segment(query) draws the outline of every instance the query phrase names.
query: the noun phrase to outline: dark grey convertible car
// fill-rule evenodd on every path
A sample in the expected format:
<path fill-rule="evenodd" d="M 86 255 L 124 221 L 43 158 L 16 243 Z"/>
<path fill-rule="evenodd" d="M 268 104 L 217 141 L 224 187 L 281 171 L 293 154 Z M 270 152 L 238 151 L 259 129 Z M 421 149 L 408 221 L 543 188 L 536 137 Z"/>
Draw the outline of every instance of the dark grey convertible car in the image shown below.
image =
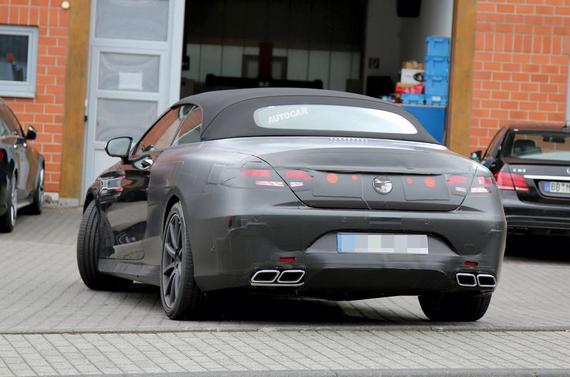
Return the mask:
<path fill-rule="evenodd" d="M 506 223 L 497 188 L 490 172 L 479 164 L 452 153 L 431 138 L 415 118 L 397 106 L 364 96 L 330 91 L 294 89 L 253 89 L 204 93 L 184 99 L 172 106 L 133 147 L 130 138 L 116 138 L 107 143 L 107 153 L 122 160 L 100 175 L 87 192 L 84 215 L 78 241 L 78 266 L 85 285 L 95 289 L 113 289 L 135 281 L 159 285 L 163 308 L 171 319 L 193 318 L 200 312 L 205 292 L 240 290 L 279 295 L 296 295 L 337 300 L 348 300 L 397 295 L 418 295 L 425 314 L 432 320 L 476 320 L 484 315 L 497 282 L 504 251 Z"/>

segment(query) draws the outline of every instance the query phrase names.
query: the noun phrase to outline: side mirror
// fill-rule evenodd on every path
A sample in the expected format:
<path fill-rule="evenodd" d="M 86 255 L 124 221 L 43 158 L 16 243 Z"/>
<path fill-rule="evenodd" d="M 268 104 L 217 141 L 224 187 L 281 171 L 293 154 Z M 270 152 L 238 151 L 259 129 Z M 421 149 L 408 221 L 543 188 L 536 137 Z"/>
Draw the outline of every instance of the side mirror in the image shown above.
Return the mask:
<path fill-rule="evenodd" d="M 118 137 L 112 139 L 108 141 L 106 145 L 105 150 L 108 155 L 112 157 L 117 157 L 122 158 L 123 162 L 127 162 L 132 143 L 132 137 Z"/>
<path fill-rule="evenodd" d="M 25 136 L 26 140 L 35 140 L 37 137 L 37 132 L 33 126 L 29 126 L 27 132 Z"/>
<path fill-rule="evenodd" d="M 478 150 L 480 151 L 475 151 L 470 154 L 470 158 L 475 161 L 480 162 L 482 159 L 482 151 Z"/>

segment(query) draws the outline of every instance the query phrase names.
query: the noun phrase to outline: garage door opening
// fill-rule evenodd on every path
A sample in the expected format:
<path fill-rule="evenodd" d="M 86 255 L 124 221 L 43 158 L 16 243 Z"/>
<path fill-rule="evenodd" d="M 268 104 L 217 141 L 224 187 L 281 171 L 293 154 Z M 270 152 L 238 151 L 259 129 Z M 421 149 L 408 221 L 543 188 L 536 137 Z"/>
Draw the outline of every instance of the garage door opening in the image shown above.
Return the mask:
<path fill-rule="evenodd" d="M 389 96 L 396 92 L 396 84 L 401 81 L 401 69 L 405 61 L 424 62 L 426 37 L 433 35 L 450 37 L 453 15 L 453 0 L 276 0 L 189 0 L 186 4 L 184 34 L 181 97 L 210 90 L 272 86 L 305 87 L 347 91 L 378 97 Z"/>

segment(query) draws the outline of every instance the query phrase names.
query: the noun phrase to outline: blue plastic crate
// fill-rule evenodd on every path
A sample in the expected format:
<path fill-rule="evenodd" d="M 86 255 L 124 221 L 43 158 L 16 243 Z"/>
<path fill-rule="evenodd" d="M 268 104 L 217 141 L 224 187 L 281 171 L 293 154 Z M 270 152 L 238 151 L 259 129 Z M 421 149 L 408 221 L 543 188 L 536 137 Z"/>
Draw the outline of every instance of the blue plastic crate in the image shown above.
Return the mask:
<path fill-rule="evenodd" d="M 411 106 L 403 105 L 402 108 L 403 108 L 412 114 L 420 121 L 423 126 L 438 142 L 442 143 L 444 138 L 444 134 L 446 122 L 446 114 L 447 110 L 444 106 L 443 108 L 424 106 Z"/>
<path fill-rule="evenodd" d="M 426 57 L 426 61 L 425 74 L 428 76 L 440 76 L 449 77 L 449 69 L 450 65 L 448 57 L 431 56 Z"/>
<path fill-rule="evenodd" d="M 448 94 L 449 81 L 448 77 L 444 76 L 426 76 L 425 87 L 425 95 L 442 96 L 447 96 Z"/>
<path fill-rule="evenodd" d="M 403 103 L 406 104 L 424 104 L 424 95 L 422 94 L 409 94 L 405 93 L 400 95 Z"/>
<path fill-rule="evenodd" d="M 425 98 L 425 102 L 427 105 L 442 106 L 447 106 L 448 102 L 448 96 L 446 95 L 437 96 L 435 95 L 426 95 Z"/>
<path fill-rule="evenodd" d="M 436 57 L 434 56 L 443 57 L 450 57 L 450 37 L 434 36 L 428 36 L 426 39 L 426 57 Z"/>

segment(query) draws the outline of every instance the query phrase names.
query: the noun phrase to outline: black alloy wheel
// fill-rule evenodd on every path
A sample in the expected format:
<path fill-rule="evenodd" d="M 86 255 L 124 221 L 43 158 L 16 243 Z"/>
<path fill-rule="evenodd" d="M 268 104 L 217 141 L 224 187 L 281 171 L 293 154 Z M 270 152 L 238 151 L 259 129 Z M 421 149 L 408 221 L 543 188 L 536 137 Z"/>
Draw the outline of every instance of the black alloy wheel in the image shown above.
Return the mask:
<path fill-rule="evenodd" d="M 29 213 L 36 215 L 42 214 L 43 207 L 44 191 L 45 171 L 43 167 L 42 167 L 39 173 L 38 181 L 33 196 L 33 201 L 29 207 Z"/>
<path fill-rule="evenodd" d="M 162 306 L 170 319 L 183 319 L 196 318 L 200 313 L 202 298 L 202 294 L 194 279 L 194 268 L 190 244 L 186 224 L 180 203 L 176 203 L 169 212 L 163 235 L 163 250 L 162 254 L 160 288 Z"/>

